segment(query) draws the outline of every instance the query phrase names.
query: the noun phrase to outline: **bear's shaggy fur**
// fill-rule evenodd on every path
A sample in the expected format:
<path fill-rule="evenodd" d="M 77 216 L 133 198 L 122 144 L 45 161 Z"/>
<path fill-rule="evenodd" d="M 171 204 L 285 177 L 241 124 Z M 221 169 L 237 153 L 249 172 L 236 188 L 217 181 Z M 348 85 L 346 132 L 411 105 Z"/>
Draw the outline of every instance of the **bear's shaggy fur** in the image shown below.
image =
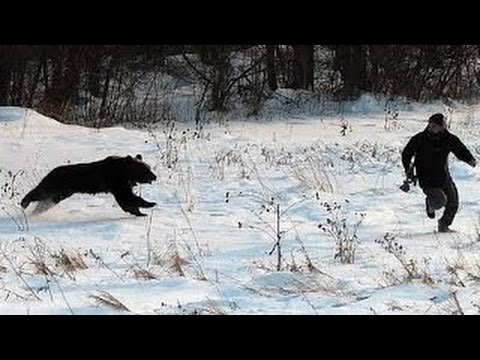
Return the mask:
<path fill-rule="evenodd" d="M 132 188 L 141 183 L 152 183 L 157 178 L 148 165 L 142 161 L 141 154 L 134 158 L 130 156 L 123 157 L 111 156 L 97 162 L 61 166 L 54 169 L 31 191 L 21 200 L 21 205 L 25 210 L 31 202 L 38 201 L 37 210 L 43 211 L 76 193 L 86 193 L 90 194 L 105 193 L 112 193 L 120 207 L 127 212 L 139 216 L 147 216 L 140 212 L 138 208 L 149 208 L 155 206 L 156 202 L 149 202 L 134 194 Z"/>

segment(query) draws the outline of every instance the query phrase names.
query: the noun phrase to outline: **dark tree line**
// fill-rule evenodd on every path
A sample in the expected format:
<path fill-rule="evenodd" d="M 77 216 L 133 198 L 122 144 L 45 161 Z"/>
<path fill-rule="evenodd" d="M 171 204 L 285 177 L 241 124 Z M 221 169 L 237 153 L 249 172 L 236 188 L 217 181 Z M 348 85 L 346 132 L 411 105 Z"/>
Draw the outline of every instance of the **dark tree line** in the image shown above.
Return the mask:
<path fill-rule="evenodd" d="M 337 45 L 333 47 L 336 55 L 335 64 L 342 77 L 344 85 L 343 90 L 346 96 L 355 96 L 364 91 L 392 96 L 403 96 L 415 100 L 424 101 L 447 97 L 458 99 L 465 99 L 474 95 L 478 87 L 477 78 L 479 73 L 478 64 L 480 47 L 476 45 Z"/>
<path fill-rule="evenodd" d="M 480 75 L 478 64 L 480 47 L 476 45 L 30 45 L 0 45 L 0 105 L 7 105 L 31 107 L 60 120 L 77 117 L 104 119 L 113 117 L 128 121 L 139 106 L 136 89 L 156 77 L 151 74 L 164 73 L 179 76 L 201 85 L 202 91 L 199 104 L 207 110 L 227 111 L 229 100 L 236 95 L 248 100 L 255 112 L 261 106 L 262 100 L 280 88 L 302 89 L 314 92 L 322 92 L 339 100 L 354 99 L 364 92 L 424 101 L 447 97 L 462 99 L 476 96 Z M 331 86 L 322 86 L 326 78 Z M 148 105 L 142 101 L 143 109 Z"/>

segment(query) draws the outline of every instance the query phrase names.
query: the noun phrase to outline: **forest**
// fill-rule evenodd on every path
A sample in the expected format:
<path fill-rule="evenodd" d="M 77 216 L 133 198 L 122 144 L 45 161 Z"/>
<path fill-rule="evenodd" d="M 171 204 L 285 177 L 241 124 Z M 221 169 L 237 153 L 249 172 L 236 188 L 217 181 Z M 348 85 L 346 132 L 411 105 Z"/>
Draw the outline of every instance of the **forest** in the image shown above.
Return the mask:
<path fill-rule="evenodd" d="M 259 114 L 265 101 L 279 89 L 299 89 L 337 101 L 354 100 L 364 93 L 423 102 L 439 99 L 471 100 L 477 98 L 480 75 L 478 66 L 480 46 L 476 45 L 0 45 L 0 105 L 28 107 L 62 122 L 101 127 L 121 123 L 146 123 L 162 121 L 168 114 L 168 98 L 182 87 L 192 89 L 195 109 L 191 120 L 199 121 L 202 113 L 215 111 L 227 112 L 240 103 L 247 107 L 249 116 Z"/>

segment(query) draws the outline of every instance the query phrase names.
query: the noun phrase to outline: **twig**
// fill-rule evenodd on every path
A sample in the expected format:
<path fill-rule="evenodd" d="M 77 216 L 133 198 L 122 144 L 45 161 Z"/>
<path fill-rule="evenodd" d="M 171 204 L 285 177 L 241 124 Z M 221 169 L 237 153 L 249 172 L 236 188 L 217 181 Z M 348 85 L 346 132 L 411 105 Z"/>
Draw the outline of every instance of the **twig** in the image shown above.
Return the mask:
<path fill-rule="evenodd" d="M 40 301 L 42 300 L 35 292 L 26 281 L 16 268 L 12 261 L 11 261 L 5 253 L 4 251 L 3 254 L 3 255 L 6 260 L 10 265 L 12 268 L 14 272 L 20 279 L 24 284 L 26 287 L 35 298 Z"/>
<path fill-rule="evenodd" d="M 188 216 L 181 205 L 179 203 L 179 206 L 183 216 L 185 217 L 185 221 L 186 220 L 195 242 L 195 244 L 199 253 L 199 255 L 203 256 L 203 252 L 199 244 L 198 239 L 194 230 L 191 222 Z"/>
<path fill-rule="evenodd" d="M 307 303 L 312 309 L 316 315 L 320 315 L 319 314 L 309 299 L 304 292 L 301 292 L 302 297 L 304 298 Z"/>
<path fill-rule="evenodd" d="M 108 266 L 101 258 L 100 256 L 94 253 L 92 249 L 90 249 L 89 252 L 94 258 L 97 261 L 104 267 L 111 272 L 120 280 L 123 282 L 125 282 L 125 280 Z"/>
<path fill-rule="evenodd" d="M 457 292 L 455 291 L 451 293 L 454 303 L 455 306 L 457 311 L 454 311 L 454 314 L 461 315 L 465 315 L 464 311 L 462 309 L 457 296 Z"/>
<path fill-rule="evenodd" d="M 64 293 L 63 289 L 60 285 L 60 284 L 56 278 L 52 273 L 50 276 L 55 282 L 57 286 L 60 291 L 60 293 L 65 302 L 66 303 L 69 310 L 71 314 L 71 315 L 75 315 L 71 306 Z"/>
<path fill-rule="evenodd" d="M 276 231 L 277 241 L 276 245 L 277 249 L 277 271 L 281 271 L 281 263 L 282 259 L 281 254 L 281 242 L 280 244 L 281 239 L 280 220 L 280 206 L 278 203 L 276 208 L 277 226 Z"/>

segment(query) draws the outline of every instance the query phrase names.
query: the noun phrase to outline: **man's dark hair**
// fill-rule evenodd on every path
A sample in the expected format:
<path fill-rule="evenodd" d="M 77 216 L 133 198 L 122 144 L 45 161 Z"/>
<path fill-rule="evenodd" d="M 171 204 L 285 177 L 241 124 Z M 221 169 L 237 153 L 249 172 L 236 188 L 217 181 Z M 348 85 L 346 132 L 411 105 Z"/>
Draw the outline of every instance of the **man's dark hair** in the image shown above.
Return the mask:
<path fill-rule="evenodd" d="M 435 123 L 435 124 L 444 126 L 446 125 L 445 120 L 445 119 L 444 115 L 440 113 L 437 113 L 431 116 L 430 117 L 428 121 L 429 125 L 431 123 Z"/>

